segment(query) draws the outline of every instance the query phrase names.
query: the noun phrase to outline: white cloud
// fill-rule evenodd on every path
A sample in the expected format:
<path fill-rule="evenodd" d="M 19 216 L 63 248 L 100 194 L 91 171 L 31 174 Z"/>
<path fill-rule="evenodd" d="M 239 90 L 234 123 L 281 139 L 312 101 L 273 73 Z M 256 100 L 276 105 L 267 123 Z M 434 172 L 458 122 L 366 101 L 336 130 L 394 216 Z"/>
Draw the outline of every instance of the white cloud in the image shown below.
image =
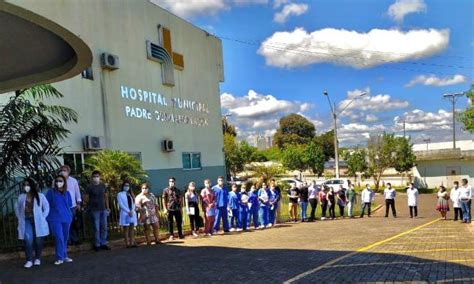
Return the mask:
<path fill-rule="evenodd" d="M 299 16 L 307 12 L 309 8 L 307 4 L 301 4 L 291 3 L 283 6 L 282 10 L 274 15 L 274 21 L 278 23 L 285 23 L 291 15 L 292 16 Z"/>
<path fill-rule="evenodd" d="M 274 0 L 273 8 L 276 9 L 277 9 L 283 5 L 284 4 L 290 3 L 289 2 L 289 0 Z"/>
<path fill-rule="evenodd" d="M 164 8 L 181 17 L 186 18 L 191 18 L 196 16 L 209 15 L 214 15 L 222 11 L 230 9 L 233 6 L 238 5 L 238 6 L 250 4 L 264 4 L 268 3 L 268 0 L 233 0 L 229 1 L 223 0 L 150 0 L 151 2 Z"/>
<path fill-rule="evenodd" d="M 378 125 L 370 125 L 354 123 L 342 124 L 338 129 L 338 140 L 343 143 L 347 145 L 348 144 L 366 144 L 371 134 L 378 134 L 383 132 L 386 128 L 385 126 L 380 124 Z"/>
<path fill-rule="evenodd" d="M 378 121 L 378 117 L 372 114 L 367 114 L 365 118 L 366 122 L 373 122 Z"/>
<path fill-rule="evenodd" d="M 399 131 L 403 129 L 403 120 L 405 120 L 405 127 L 406 131 L 414 131 L 437 130 L 442 130 L 451 129 L 452 117 L 452 113 L 448 111 L 441 109 L 436 112 L 426 112 L 420 109 L 416 109 L 409 112 L 405 112 L 402 116 L 395 116 L 394 121 L 395 126 L 394 129 Z"/>
<path fill-rule="evenodd" d="M 260 46 L 258 53 L 265 57 L 267 65 L 285 68 L 292 68 L 321 63 L 331 63 L 351 66 L 355 68 L 367 68 L 384 64 L 422 58 L 427 57 L 440 52 L 448 46 L 449 40 L 449 30 L 425 29 L 407 31 L 393 30 L 373 29 L 366 33 L 341 29 L 327 28 L 308 33 L 304 28 L 297 28 L 290 32 L 276 32 L 265 40 Z"/>
<path fill-rule="evenodd" d="M 390 6 L 387 12 L 390 17 L 394 20 L 398 22 L 402 22 L 405 16 L 411 13 L 419 13 L 426 12 L 427 8 L 426 3 L 425 5 L 424 0 L 396 0 L 395 3 Z"/>
<path fill-rule="evenodd" d="M 338 107 L 342 110 L 345 106 L 349 105 L 346 109 L 346 113 L 342 113 L 346 116 L 353 115 L 354 112 L 364 112 L 368 111 L 373 112 L 381 112 L 396 109 L 400 109 L 405 108 L 409 106 L 409 102 L 395 99 L 392 99 L 390 95 L 386 94 L 380 94 L 372 96 L 369 88 L 368 87 L 363 90 L 356 89 L 351 91 L 347 91 L 347 98 L 341 101 Z M 366 91 L 366 95 L 360 97 L 360 95 Z"/>
<path fill-rule="evenodd" d="M 456 74 L 456 75 L 444 77 L 445 78 L 441 78 L 434 75 L 420 75 L 411 80 L 409 83 L 404 86 L 409 87 L 411 87 L 417 84 L 420 84 L 428 86 L 434 86 L 438 87 L 458 84 L 461 83 L 466 82 L 466 77 L 462 75 L 458 74 Z"/>

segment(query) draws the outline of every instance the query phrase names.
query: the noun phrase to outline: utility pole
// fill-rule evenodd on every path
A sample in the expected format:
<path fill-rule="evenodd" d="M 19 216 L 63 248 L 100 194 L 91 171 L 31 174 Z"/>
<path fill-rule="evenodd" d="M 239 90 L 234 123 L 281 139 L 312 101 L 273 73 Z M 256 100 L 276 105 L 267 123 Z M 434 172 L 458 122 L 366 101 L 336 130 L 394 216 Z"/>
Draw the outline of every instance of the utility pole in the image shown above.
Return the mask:
<path fill-rule="evenodd" d="M 455 106 L 457 99 L 457 97 L 464 96 L 464 93 L 456 93 L 452 94 L 444 94 L 443 97 L 449 99 L 452 104 L 452 120 L 453 140 L 453 149 L 457 148 L 456 147 L 455 124 L 456 119 L 455 116 Z"/>

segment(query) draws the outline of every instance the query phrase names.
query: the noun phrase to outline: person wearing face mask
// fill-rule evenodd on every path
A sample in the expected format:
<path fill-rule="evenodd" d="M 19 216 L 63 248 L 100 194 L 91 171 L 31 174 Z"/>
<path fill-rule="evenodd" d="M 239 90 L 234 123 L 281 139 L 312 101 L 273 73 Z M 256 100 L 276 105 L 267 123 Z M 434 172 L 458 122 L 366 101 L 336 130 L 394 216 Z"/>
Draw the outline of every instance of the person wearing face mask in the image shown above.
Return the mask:
<path fill-rule="evenodd" d="M 46 198 L 50 206 L 50 211 L 46 219 L 49 223 L 52 234 L 55 240 L 55 265 L 62 265 L 64 262 L 69 263 L 73 261 L 67 254 L 67 243 L 69 235 L 69 231 L 72 220 L 72 213 L 70 209 L 72 205 L 71 195 L 67 191 L 67 185 L 66 178 L 59 174 L 55 179 L 55 185 L 53 189 L 48 191 L 46 195 Z"/>
<path fill-rule="evenodd" d="M 117 195 L 117 200 L 119 207 L 120 211 L 119 216 L 119 225 L 123 228 L 125 244 L 127 248 L 133 247 L 137 247 L 135 240 L 135 232 L 134 228 L 137 224 L 137 219 L 136 208 L 133 194 L 130 188 L 130 184 L 128 181 L 124 181 L 121 187 L 121 191 Z"/>
<path fill-rule="evenodd" d="M 90 215 L 93 227 L 94 237 L 93 249 L 96 251 L 103 250 L 110 250 L 110 248 L 107 244 L 107 219 L 109 214 L 110 214 L 108 194 L 105 184 L 101 183 L 99 171 L 92 171 L 92 181 L 85 190 L 84 203 L 88 206 L 88 210 Z"/>
<path fill-rule="evenodd" d="M 32 179 L 28 178 L 23 181 L 23 192 L 19 196 L 15 206 L 15 213 L 18 220 L 18 237 L 20 240 L 24 240 L 25 248 L 26 262 L 24 266 L 26 268 L 30 268 L 34 265 L 38 267 L 41 263 L 41 256 L 43 245 L 43 237 L 49 235 L 49 228 L 46 219 L 49 213 L 49 204 L 46 198 L 42 193 L 38 192 L 36 185 Z M 33 248 L 35 252 L 35 258 L 33 263 Z"/>
<path fill-rule="evenodd" d="M 169 177 L 169 186 L 163 190 L 163 200 L 165 208 L 165 214 L 167 214 L 169 239 L 170 241 L 174 240 L 173 217 L 176 222 L 176 224 L 178 231 L 178 235 L 179 239 L 184 239 L 184 235 L 182 231 L 182 213 L 181 208 L 182 210 L 181 192 L 176 186 L 176 179 L 173 177 Z"/>
<path fill-rule="evenodd" d="M 160 243 L 159 238 L 159 226 L 158 209 L 157 200 L 154 194 L 150 192 L 150 187 L 148 183 L 144 183 L 140 186 L 141 192 L 135 199 L 135 203 L 136 207 L 140 213 L 140 216 L 138 222 L 139 224 L 144 226 L 145 236 L 146 241 L 147 245 L 151 245 Z M 150 242 L 149 236 L 150 232 L 150 226 L 153 226 L 153 231 L 155 242 Z"/>
<path fill-rule="evenodd" d="M 216 217 L 214 225 L 214 233 L 218 233 L 220 225 L 220 221 L 222 218 L 223 228 L 225 233 L 229 232 L 229 226 L 227 210 L 228 204 L 228 191 L 224 184 L 224 178 L 220 175 L 217 180 L 217 184 L 212 189 L 215 195 L 216 205 Z"/>
<path fill-rule="evenodd" d="M 207 178 L 204 182 L 204 188 L 201 192 L 201 196 L 203 205 L 203 209 L 205 216 L 205 229 L 204 231 L 205 235 L 209 237 L 212 236 L 213 231 L 213 227 L 215 219 L 215 210 L 216 212 L 215 203 L 215 197 L 214 193 L 211 188 L 211 180 Z"/>
<path fill-rule="evenodd" d="M 195 182 L 189 182 L 187 192 L 185 193 L 185 197 L 186 211 L 189 218 L 192 232 L 193 237 L 198 237 L 199 235 L 200 221 L 198 201 L 199 201 L 199 196 L 195 191 L 196 186 Z"/>

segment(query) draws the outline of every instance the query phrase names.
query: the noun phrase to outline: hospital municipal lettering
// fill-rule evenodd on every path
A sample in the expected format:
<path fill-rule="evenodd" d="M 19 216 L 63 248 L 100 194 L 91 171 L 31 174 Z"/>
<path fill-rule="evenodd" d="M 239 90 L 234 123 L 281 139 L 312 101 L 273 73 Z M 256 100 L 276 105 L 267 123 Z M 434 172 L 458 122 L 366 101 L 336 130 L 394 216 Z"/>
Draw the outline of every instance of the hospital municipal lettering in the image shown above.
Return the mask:
<path fill-rule="evenodd" d="M 63 144 L 65 162 L 79 170 L 88 154 L 103 148 L 126 151 L 139 158 L 149 175 L 153 191 L 160 192 L 167 184 L 168 176 L 175 176 L 179 187 L 192 180 L 201 180 L 205 177 L 216 177 L 225 173 L 224 165 L 219 83 L 224 81 L 221 40 L 168 12 L 147 0 L 129 1 L 124 0 L 91 2 L 61 1 L 54 5 L 43 5 L 38 2 L 25 2 L 18 0 L 13 2 L 58 23 L 80 37 L 93 51 L 93 65 L 81 75 L 53 85 L 66 97 L 55 103 L 73 108 L 79 115 L 79 123 L 67 125 L 72 134 Z M 173 151 L 166 151 L 163 147 L 164 140 L 173 142 Z M 67 11 L 74 11 L 75 16 L 71 17 Z"/>

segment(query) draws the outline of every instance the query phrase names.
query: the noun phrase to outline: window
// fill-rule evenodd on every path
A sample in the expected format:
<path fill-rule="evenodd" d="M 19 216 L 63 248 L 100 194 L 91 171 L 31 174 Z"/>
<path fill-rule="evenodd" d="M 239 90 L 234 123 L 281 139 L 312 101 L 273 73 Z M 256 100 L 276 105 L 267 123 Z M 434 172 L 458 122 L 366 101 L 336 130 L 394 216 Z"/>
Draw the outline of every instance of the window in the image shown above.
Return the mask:
<path fill-rule="evenodd" d="M 95 80 L 93 78 L 93 72 L 92 67 L 89 67 L 84 70 L 83 70 L 81 74 L 83 79 Z"/>
<path fill-rule="evenodd" d="M 186 170 L 199 170 L 202 168 L 201 163 L 201 154 L 199 153 L 183 153 L 182 155 L 183 169 Z"/>

